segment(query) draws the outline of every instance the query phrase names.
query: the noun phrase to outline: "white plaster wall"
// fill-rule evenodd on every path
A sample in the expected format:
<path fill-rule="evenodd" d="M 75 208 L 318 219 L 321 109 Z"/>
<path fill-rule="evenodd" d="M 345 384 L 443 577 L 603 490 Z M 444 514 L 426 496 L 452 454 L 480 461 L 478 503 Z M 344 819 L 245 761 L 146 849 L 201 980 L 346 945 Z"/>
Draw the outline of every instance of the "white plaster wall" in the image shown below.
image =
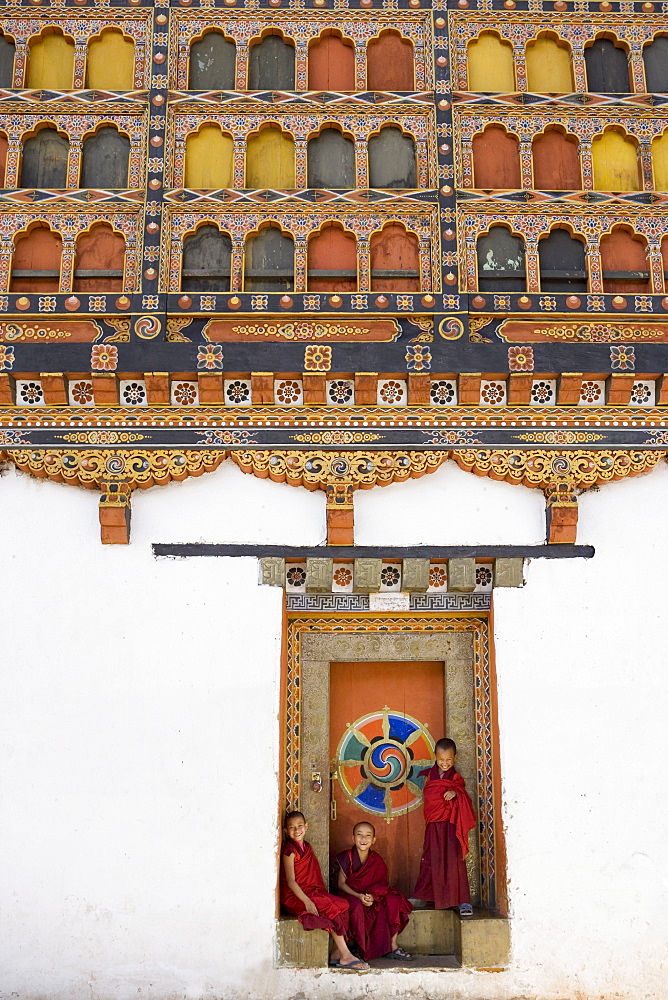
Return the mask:
<path fill-rule="evenodd" d="M 496 592 L 495 627 L 513 938 L 513 960 L 508 972 L 376 973 L 365 976 L 273 969 L 281 594 L 257 585 L 255 560 L 152 560 L 150 542 L 221 541 L 316 544 L 324 538 L 323 495 L 256 480 L 228 464 L 206 477 L 135 495 L 131 546 L 100 546 L 96 495 L 8 473 L 0 482 L 0 512 L 5 527 L 0 562 L 5 601 L 0 678 L 0 996 L 32 1000 L 127 1000 L 131 997 L 255 1000 L 416 996 L 465 1000 L 666 1000 L 668 811 L 664 794 L 668 689 L 663 661 L 668 547 L 664 518 L 668 469 L 582 497 L 580 541 L 597 546 L 592 561 L 533 562 L 524 590 Z M 537 494 L 446 469 L 419 481 L 359 495 L 357 509 L 360 543 L 536 542 L 541 538 Z"/>

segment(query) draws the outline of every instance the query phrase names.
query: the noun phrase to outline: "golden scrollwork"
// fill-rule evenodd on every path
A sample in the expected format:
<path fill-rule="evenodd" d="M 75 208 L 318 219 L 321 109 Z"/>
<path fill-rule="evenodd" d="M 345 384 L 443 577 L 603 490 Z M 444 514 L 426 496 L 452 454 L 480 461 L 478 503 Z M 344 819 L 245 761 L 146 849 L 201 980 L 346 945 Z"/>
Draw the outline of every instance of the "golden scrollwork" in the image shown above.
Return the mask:
<path fill-rule="evenodd" d="M 435 451 L 379 452 L 375 451 L 345 452 L 305 452 L 299 451 L 273 452 L 266 450 L 233 451 L 230 456 L 242 470 L 259 478 L 265 478 L 295 486 L 303 486 L 309 490 L 326 489 L 330 484 L 348 482 L 356 489 L 369 489 L 373 487 L 420 477 L 437 469 L 446 461 L 450 453 L 446 451 Z"/>
<path fill-rule="evenodd" d="M 542 451 L 478 450 L 471 449 L 453 452 L 452 457 L 462 469 L 497 480 L 551 491 L 555 483 L 567 484 L 574 489 L 582 489 L 645 473 L 656 466 L 664 456 L 666 452 L 643 450 L 612 450 Z"/>
<path fill-rule="evenodd" d="M 174 480 L 181 481 L 192 476 L 199 476 L 218 467 L 227 455 L 225 451 L 193 450 L 142 450 L 130 449 L 116 450 L 100 449 L 64 450 L 57 449 L 37 450 L 28 449 L 10 451 L 7 456 L 19 469 L 34 476 L 72 485 L 77 485 L 92 489 L 104 489 L 109 482 L 122 482 L 129 491 L 139 488 L 148 488 L 155 485 L 163 485 Z"/>

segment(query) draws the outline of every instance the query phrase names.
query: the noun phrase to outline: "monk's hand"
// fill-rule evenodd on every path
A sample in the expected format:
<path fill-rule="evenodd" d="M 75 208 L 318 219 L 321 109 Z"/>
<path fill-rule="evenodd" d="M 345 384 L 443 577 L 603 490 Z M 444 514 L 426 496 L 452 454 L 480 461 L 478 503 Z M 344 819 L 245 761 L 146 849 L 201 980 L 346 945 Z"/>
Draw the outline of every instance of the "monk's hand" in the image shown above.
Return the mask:
<path fill-rule="evenodd" d="M 444 793 L 444 799 L 445 801 L 449 801 L 456 797 L 456 793 L 454 790 L 450 789 Z"/>
<path fill-rule="evenodd" d="M 368 893 L 361 895 L 361 900 L 365 906 L 369 907 L 373 905 L 374 899 L 372 895 Z"/>
<path fill-rule="evenodd" d="M 306 908 L 307 912 L 313 915 L 318 916 L 319 912 L 314 902 L 310 898 L 306 904 Z"/>

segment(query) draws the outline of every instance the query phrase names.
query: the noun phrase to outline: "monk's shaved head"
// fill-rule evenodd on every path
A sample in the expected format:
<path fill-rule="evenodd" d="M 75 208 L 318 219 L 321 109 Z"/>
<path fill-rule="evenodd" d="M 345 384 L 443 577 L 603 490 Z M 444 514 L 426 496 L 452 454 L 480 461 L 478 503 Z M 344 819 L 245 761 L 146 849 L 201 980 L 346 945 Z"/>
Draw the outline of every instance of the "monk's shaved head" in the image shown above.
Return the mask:
<path fill-rule="evenodd" d="M 353 837 L 357 831 L 362 827 L 367 827 L 371 830 L 374 838 L 376 835 L 375 827 L 370 822 L 366 821 L 360 821 L 354 826 L 353 831 Z"/>
<path fill-rule="evenodd" d="M 451 750 L 457 755 L 457 748 L 454 740 L 447 738 L 441 738 L 436 742 L 435 747 L 435 752 L 442 750 L 444 751 Z"/>
<path fill-rule="evenodd" d="M 303 813 L 299 811 L 292 811 L 288 812 L 285 818 L 285 824 L 287 825 L 290 820 L 301 818 L 306 823 L 305 817 Z"/>

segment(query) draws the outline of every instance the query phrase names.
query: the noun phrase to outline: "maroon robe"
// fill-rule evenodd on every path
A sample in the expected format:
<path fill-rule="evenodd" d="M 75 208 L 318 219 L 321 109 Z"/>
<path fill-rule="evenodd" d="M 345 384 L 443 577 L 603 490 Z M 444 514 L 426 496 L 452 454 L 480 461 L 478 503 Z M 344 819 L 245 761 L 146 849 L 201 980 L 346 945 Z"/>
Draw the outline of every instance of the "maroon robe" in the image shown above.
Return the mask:
<path fill-rule="evenodd" d="M 465 789 L 464 780 L 454 767 L 443 773 L 435 766 L 420 773 L 428 776 L 423 792 L 423 801 L 426 824 L 423 850 L 417 882 L 413 894 L 414 898 L 434 902 L 435 909 L 445 909 L 470 902 L 470 892 L 466 867 L 464 859 L 468 851 L 468 833 L 475 827 L 476 819 L 471 801 Z M 443 797 L 445 791 L 451 789 L 456 792 L 455 798 L 446 802 Z"/>
<path fill-rule="evenodd" d="M 346 901 L 326 891 L 320 867 L 311 845 L 304 841 L 302 845 L 288 838 L 281 851 L 282 856 L 294 855 L 295 879 L 299 887 L 318 908 L 318 916 L 307 912 L 305 905 L 301 899 L 293 893 L 288 884 L 282 859 L 280 871 L 280 900 L 282 907 L 297 918 L 306 930 L 317 929 L 331 930 L 345 938 L 348 934 L 349 918 L 349 908 Z"/>
<path fill-rule="evenodd" d="M 356 892 L 371 894 L 374 898 L 373 906 L 368 907 L 355 897 L 346 894 L 350 909 L 350 927 L 351 935 L 359 947 L 363 960 L 368 961 L 380 957 L 391 951 L 391 940 L 395 933 L 400 933 L 407 925 L 412 906 L 398 890 L 389 886 L 387 866 L 381 856 L 373 850 L 369 851 L 366 861 L 362 863 L 357 848 L 353 848 L 337 854 L 337 861 L 346 879 L 347 885 Z"/>

